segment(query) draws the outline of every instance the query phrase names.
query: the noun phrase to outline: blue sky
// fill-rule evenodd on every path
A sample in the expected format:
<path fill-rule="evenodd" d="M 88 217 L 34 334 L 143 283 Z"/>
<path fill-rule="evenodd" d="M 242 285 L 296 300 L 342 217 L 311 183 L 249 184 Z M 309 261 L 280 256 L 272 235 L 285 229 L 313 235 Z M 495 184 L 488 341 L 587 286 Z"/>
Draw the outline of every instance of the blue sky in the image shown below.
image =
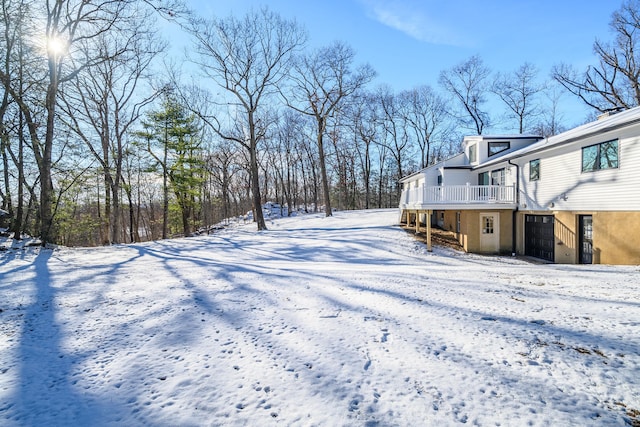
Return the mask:
<path fill-rule="evenodd" d="M 511 72 L 526 61 L 537 65 L 541 78 L 546 77 L 554 64 L 565 62 L 582 69 L 597 62 L 591 49 L 595 39 L 611 40 L 612 36 L 608 26 L 612 12 L 620 8 L 622 1 L 602 0 L 328 0 L 319 1 L 297 0 L 191 0 L 190 3 L 202 17 L 215 16 L 242 15 L 248 10 L 266 5 L 286 18 L 294 18 L 307 28 L 311 47 L 325 45 L 335 40 L 345 41 L 356 50 L 358 63 L 369 62 L 378 73 L 375 84 L 388 84 L 397 91 L 423 84 L 437 87 L 439 72 L 478 54 L 493 71 Z M 568 102 L 566 116 L 581 120 L 587 112 L 580 105 Z"/>

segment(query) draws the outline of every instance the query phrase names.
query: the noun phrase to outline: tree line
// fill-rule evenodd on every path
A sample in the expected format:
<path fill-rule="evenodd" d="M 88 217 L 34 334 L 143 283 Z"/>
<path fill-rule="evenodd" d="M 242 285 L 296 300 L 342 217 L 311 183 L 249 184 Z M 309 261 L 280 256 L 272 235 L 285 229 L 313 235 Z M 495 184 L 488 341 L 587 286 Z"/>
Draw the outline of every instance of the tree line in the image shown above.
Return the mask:
<path fill-rule="evenodd" d="M 441 72 L 437 87 L 423 85 L 397 92 L 385 84 L 374 86 L 376 72 L 369 64 L 356 64 L 356 52 L 343 41 L 310 50 L 305 28 L 265 7 L 240 17 L 200 17 L 179 0 L 166 1 L 152 0 L 45 0 L 9 0 L 0 0 L 0 157 L 0 223 L 15 240 L 25 235 L 38 236 L 42 244 L 93 245 L 134 242 L 192 234 L 249 213 L 259 231 L 268 228 L 261 206 L 267 201 L 276 202 L 287 215 L 299 211 L 323 211 L 330 216 L 334 210 L 397 207 L 399 195 L 398 178 L 458 153 L 461 135 L 497 129 L 548 136 L 564 130 L 559 98 L 567 91 L 598 112 L 635 106 L 640 99 L 635 51 L 640 19 L 639 1 L 627 1 L 611 16 L 612 42 L 596 41 L 593 49 L 600 62 L 581 71 L 565 63 L 555 66 L 546 82 L 532 63 L 525 63 L 511 72 L 493 72 L 477 55 Z M 188 36 L 192 45 L 183 61 L 199 76 L 196 82 L 184 76 L 184 69 L 167 61 L 168 44 L 158 33 L 162 25 Z"/>

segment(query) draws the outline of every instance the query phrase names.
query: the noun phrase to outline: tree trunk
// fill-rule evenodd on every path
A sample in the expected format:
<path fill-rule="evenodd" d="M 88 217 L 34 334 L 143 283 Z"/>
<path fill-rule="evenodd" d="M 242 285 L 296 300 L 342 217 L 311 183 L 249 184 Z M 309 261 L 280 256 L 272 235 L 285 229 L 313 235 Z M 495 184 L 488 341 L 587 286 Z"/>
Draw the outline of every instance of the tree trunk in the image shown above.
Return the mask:
<path fill-rule="evenodd" d="M 259 181 L 259 168 L 257 156 L 257 146 L 254 117 L 252 112 L 249 112 L 249 116 L 250 144 L 249 149 L 250 153 L 250 168 L 252 195 L 254 214 L 254 219 L 257 225 L 257 230 L 267 230 L 262 209 L 261 197 Z"/>
<path fill-rule="evenodd" d="M 53 186 L 51 174 L 53 141 L 55 117 L 56 97 L 58 86 L 58 78 L 57 61 L 50 57 L 49 64 L 50 82 L 48 86 L 46 97 L 46 105 L 47 117 L 45 139 L 41 157 L 38 164 L 40 175 L 40 235 L 42 247 L 48 243 L 54 243 L 56 239 L 54 228 L 53 195 Z"/>
<path fill-rule="evenodd" d="M 104 181 L 105 179 L 104 187 L 105 203 L 103 221 L 101 221 L 101 245 L 108 245 L 112 242 L 111 238 L 112 232 L 112 224 L 111 220 L 112 212 L 112 198 L 113 180 L 107 166 L 105 166 L 104 175 Z M 98 213 L 100 215 L 99 210 Z"/>
<path fill-rule="evenodd" d="M 116 244 L 121 243 L 122 221 L 122 213 L 121 193 L 122 174 L 123 152 L 121 139 L 118 137 L 117 142 L 117 146 L 115 162 L 115 179 L 113 180 L 112 193 L 113 210 L 111 223 L 112 225 L 112 229 L 111 242 Z"/>
<path fill-rule="evenodd" d="M 189 206 L 189 202 L 184 195 L 181 204 L 181 208 L 183 228 L 183 233 L 185 237 L 189 237 L 192 233 L 190 221 L 191 214 L 191 210 Z"/>
<path fill-rule="evenodd" d="M 167 239 L 168 235 L 168 227 L 169 205 L 169 198 L 168 175 L 167 165 L 168 155 L 168 124 L 166 124 L 165 129 L 164 151 L 162 167 L 163 173 L 163 211 L 162 234 L 162 240 Z"/>
<path fill-rule="evenodd" d="M 258 167 L 256 147 L 252 147 L 250 151 L 250 170 L 251 180 L 252 198 L 254 213 L 254 217 L 258 230 L 265 230 L 267 229 L 262 209 L 259 181 L 259 167 Z"/>
<path fill-rule="evenodd" d="M 23 123 L 22 112 L 20 112 L 19 117 L 18 153 L 18 160 L 17 164 L 18 174 L 17 201 L 17 207 L 13 230 L 13 238 L 20 241 L 23 227 L 24 207 L 24 178 L 25 180 L 24 171 L 24 143 L 22 129 Z"/>
<path fill-rule="evenodd" d="M 332 216 L 328 178 L 327 175 L 325 157 L 323 143 L 323 139 L 325 124 L 323 119 L 318 119 L 318 128 L 317 141 L 321 174 L 323 192 L 325 208 L 325 213 L 326 217 Z"/>

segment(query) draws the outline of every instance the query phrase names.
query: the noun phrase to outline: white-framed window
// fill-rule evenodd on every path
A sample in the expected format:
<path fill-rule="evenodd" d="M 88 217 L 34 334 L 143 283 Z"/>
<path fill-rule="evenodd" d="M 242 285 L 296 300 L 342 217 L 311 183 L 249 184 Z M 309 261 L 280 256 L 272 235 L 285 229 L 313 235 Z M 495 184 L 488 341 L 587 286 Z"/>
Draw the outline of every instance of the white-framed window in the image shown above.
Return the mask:
<path fill-rule="evenodd" d="M 529 180 L 532 181 L 536 181 L 540 179 L 540 159 L 534 159 L 536 160 L 531 160 L 529 163 Z"/>
<path fill-rule="evenodd" d="M 505 185 L 505 170 L 506 169 L 502 168 L 500 169 L 491 171 L 491 185 Z"/>
<path fill-rule="evenodd" d="M 490 179 L 489 172 L 483 172 L 478 174 L 478 185 L 489 185 L 490 183 Z"/>
<path fill-rule="evenodd" d="M 605 169 L 618 168 L 619 164 L 618 141 L 617 139 L 585 147 L 582 148 L 582 172 L 587 172 Z"/>
<path fill-rule="evenodd" d="M 494 234 L 494 217 L 492 216 L 488 215 L 483 217 L 482 232 L 484 234 Z"/>
<path fill-rule="evenodd" d="M 475 163 L 477 160 L 477 145 L 475 144 L 469 146 L 469 162 L 471 163 Z"/>
<path fill-rule="evenodd" d="M 490 157 L 498 154 L 509 149 L 510 147 L 510 141 L 489 141 L 488 144 L 488 157 Z"/>

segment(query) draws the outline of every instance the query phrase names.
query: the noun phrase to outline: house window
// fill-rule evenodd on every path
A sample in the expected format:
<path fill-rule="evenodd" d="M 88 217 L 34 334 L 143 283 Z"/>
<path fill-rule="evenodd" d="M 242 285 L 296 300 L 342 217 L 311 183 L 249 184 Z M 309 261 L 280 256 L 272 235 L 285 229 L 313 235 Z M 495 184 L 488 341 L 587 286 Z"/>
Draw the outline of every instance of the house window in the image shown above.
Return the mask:
<path fill-rule="evenodd" d="M 532 181 L 536 181 L 540 179 L 540 159 L 534 159 L 536 160 L 531 160 L 529 163 L 529 180 Z"/>
<path fill-rule="evenodd" d="M 491 172 L 491 185 L 505 185 L 505 170 L 504 168 L 492 171 Z"/>
<path fill-rule="evenodd" d="M 618 140 L 613 140 L 582 148 L 582 172 L 594 171 L 603 169 L 618 168 Z"/>
<path fill-rule="evenodd" d="M 469 146 L 469 162 L 471 163 L 475 163 L 477 160 L 477 148 L 476 144 L 472 144 L 474 145 Z"/>
<path fill-rule="evenodd" d="M 490 157 L 498 154 L 510 148 L 510 142 L 508 141 L 501 141 L 497 142 L 497 141 L 493 142 L 489 141 L 491 142 L 488 142 L 488 156 Z"/>
<path fill-rule="evenodd" d="M 489 185 L 489 172 L 483 172 L 478 174 L 478 185 Z"/>
<path fill-rule="evenodd" d="M 437 178 L 437 184 L 438 186 L 442 186 L 443 180 L 443 179 L 442 175 L 438 175 Z"/>
<path fill-rule="evenodd" d="M 505 185 L 505 168 L 500 169 L 489 172 L 483 172 L 478 174 L 478 185 Z"/>
<path fill-rule="evenodd" d="M 456 232 L 459 233 L 460 233 L 461 229 L 461 212 L 459 211 L 457 212 L 456 213 Z"/>
<path fill-rule="evenodd" d="M 483 224 L 482 233 L 485 234 L 493 234 L 494 232 L 494 220 L 493 216 L 484 216 L 483 219 Z"/>

